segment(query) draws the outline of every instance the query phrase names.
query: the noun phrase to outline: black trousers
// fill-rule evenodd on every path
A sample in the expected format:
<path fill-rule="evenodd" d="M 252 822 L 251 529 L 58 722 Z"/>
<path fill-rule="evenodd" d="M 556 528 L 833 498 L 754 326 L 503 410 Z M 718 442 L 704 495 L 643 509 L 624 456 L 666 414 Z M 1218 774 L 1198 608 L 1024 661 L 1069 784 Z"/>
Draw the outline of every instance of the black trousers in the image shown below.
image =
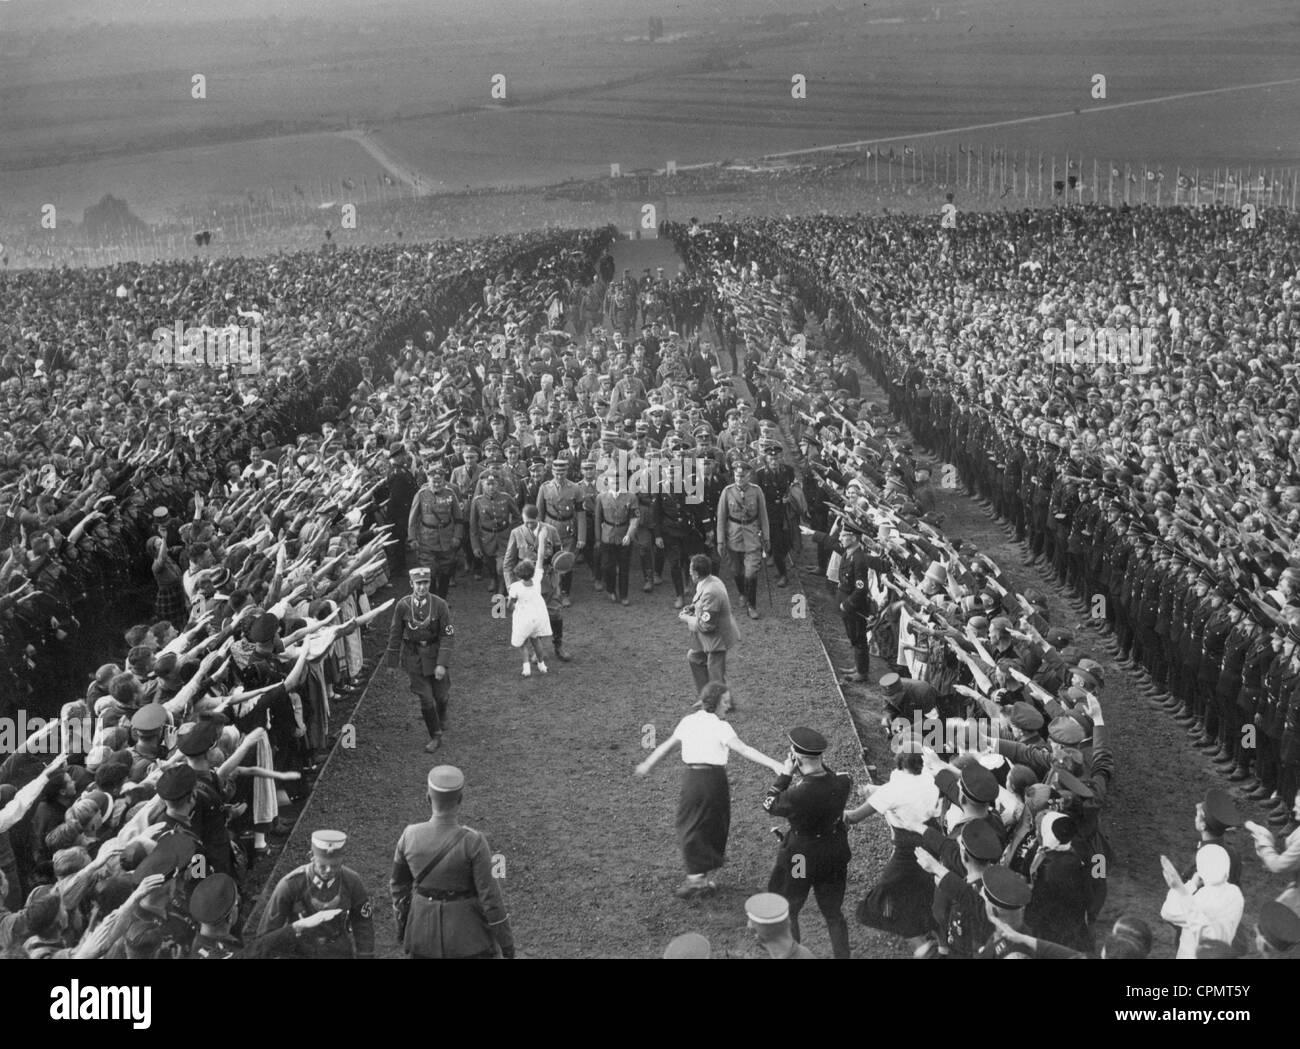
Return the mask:
<path fill-rule="evenodd" d="M 621 601 L 628 598 L 630 569 L 633 546 L 620 543 L 602 543 L 600 556 L 604 574 L 605 587 L 612 594 L 616 594 Z"/>

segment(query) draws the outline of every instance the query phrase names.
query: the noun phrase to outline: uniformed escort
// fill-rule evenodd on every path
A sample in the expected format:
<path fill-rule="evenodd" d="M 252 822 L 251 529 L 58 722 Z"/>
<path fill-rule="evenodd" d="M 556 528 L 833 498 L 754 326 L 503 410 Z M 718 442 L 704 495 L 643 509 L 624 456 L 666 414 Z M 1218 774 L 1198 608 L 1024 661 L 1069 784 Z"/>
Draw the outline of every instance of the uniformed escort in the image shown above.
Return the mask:
<path fill-rule="evenodd" d="M 409 958 L 491 958 L 499 955 L 510 960 L 515 954 L 513 935 L 493 866 L 495 862 L 485 835 L 460 823 L 459 814 L 465 779 L 462 771 L 452 766 L 437 766 L 428 773 L 427 794 L 432 808 L 430 821 L 406 826 L 397 843 L 390 885 L 398 938 Z"/>
<path fill-rule="evenodd" d="M 766 503 L 762 491 L 750 483 L 754 469 L 747 460 L 736 461 L 733 469 L 734 483 L 725 487 L 717 505 L 717 546 L 720 556 L 730 560 L 738 592 L 744 598 L 750 619 L 760 618 L 757 608 L 758 573 L 770 547 L 770 534 Z"/>
<path fill-rule="evenodd" d="M 455 570 L 457 555 L 462 545 L 465 516 L 462 502 L 455 489 L 448 483 L 445 465 L 439 458 L 428 465 L 428 482 L 418 492 L 412 504 L 408 528 L 413 557 L 418 566 L 432 569 L 432 592 L 445 599 Z"/>
<path fill-rule="evenodd" d="M 787 584 L 787 564 L 790 557 L 792 544 L 788 524 L 788 511 L 791 488 L 796 480 L 793 469 L 781 461 L 784 447 L 773 441 L 764 449 L 764 466 L 755 472 L 754 481 L 763 494 L 770 528 L 772 555 L 777 571 L 776 585 L 784 588 Z"/>
<path fill-rule="evenodd" d="M 588 541 L 587 516 L 584 510 L 584 489 L 569 477 L 570 463 L 569 458 L 557 457 L 551 464 L 552 478 L 540 486 L 537 502 L 537 509 L 542 522 L 555 528 L 559 535 L 562 549 L 575 554 L 584 549 Z M 561 607 L 571 607 L 570 597 L 573 572 L 569 571 L 560 576 L 559 583 Z"/>
<path fill-rule="evenodd" d="M 596 497 L 595 522 L 601 546 L 600 558 L 604 573 L 605 588 L 609 593 L 611 602 L 620 602 L 625 606 L 630 603 L 628 598 L 631 556 L 638 524 L 639 502 L 636 495 L 621 488 L 620 472 L 616 469 L 604 475 L 608 486 Z"/>
<path fill-rule="evenodd" d="M 505 587 L 503 577 L 502 562 L 506 549 L 509 533 L 522 519 L 518 505 L 513 498 L 499 490 L 497 476 L 486 472 L 481 479 L 483 490 L 471 503 L 469 522 L 469 536 L 474 555 L 481 561 L 486 571 L 490 565 L 494 575 L 488 592 L 505 594 Z"/>
<path fill-rule="evenodd" d="M 264 936 L 307 916 L 328 910 L 340 911 L 338 916 L 304 932 L 299 945 L 299 953 L 309 958 L 374 958 L 373 910 L 370 896 L 358 874 L 341 863 L 348 837 L 340 831 L 322 830 L 313 833 L 311 838 L 312 860 L 284 876 L 274 889 L 262 918 L 259 934 Z"/>
<path fill-rule="evenodd" d="M 417 696 L 430 739 L 424 750 L 431 754 L 440 747 L 447 714 L 450 686 L 447 667 L 454 640 L 454 631 L 449 608 L 443 599 L 430 593 L 430 570 L 426 568 L 411 569 L 412 593 L 400 599 L 394 608 L 386 654 L 386 664 L 389 669 L 403 668 L 408 673 L 411 691 Z"/>
<path fill-rule="evenodd" d="M 842 816 L 853 784 L 848 774 L 837 774 L 825 766 L 821 757 L 829 743 L 819 732 L 801 726 L 789 732 L 791 747 L 783 771 L 767 792 L 762 805 L 770 815 L 788 818 L 790 826 L 782 841 L 767 889 L 789 900 L 791 929 L 796 940 L 800 939 L 798 917 L 810 891 L 815 893 L 818 906 L 826 920 L 834 958 L 849 959 L 848 925 L 842 910 L 851 853 Z M 797 783 L 791 783 L 796 769 L 801 774 Z"/>
<path fill-rule="evenodd" d="M 199 932 L 194 938 L 187 958 L 205 960 L 262 957 L 301 957 L 299 949 L 305 933 L 334 919 L 342 912 L 340 908 L 329 908 L 301 917 L 279 929 L 257 938 L 246 946 L 230 931 L 238 916 L 240 899 L 234 878 L 218 872 L 207 877 L 196 887 L 190 901 L 190 914 L 199 924 Z"/>

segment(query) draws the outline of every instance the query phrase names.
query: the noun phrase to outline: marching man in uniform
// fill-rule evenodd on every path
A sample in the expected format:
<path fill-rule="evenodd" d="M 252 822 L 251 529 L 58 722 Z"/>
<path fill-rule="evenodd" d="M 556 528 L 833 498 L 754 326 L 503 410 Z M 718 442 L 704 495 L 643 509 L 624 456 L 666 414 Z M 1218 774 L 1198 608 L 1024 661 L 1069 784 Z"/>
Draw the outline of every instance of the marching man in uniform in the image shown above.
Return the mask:
<path fill-rule="evenodd" d="M 553 527 L 558 533 L 562 549 L 576 555 L 587 544 L 587 516 L 584 510 L 584 492 L 568 475 L 569 463 L 568 458 L 556 458 L 552 463 L 552 478 L 540 487 L 536 508 L 543 523 Z M 571 607 L 572 570 L 559 577 L 560 603 L 562 607 Z"/>
<path fill-rule="evenodd" d="M 430 592 L 430 570 L 426 568 L 411 569 L 412 593 L 400 599 L 394 607 L 385 662 L 389 669 L 404 668 L 409 676 L 411 691 L 419 698 L 423 718 L 431 738 L 424 751 L 433 754 L 440 746 L 445 723 L 450 687 L 447 667 L 455 636 L 449 608 L 444 600 Z"/>
<path fill-rule="evenodd" d="M 490 592 L 504 594 L 505 590 L 502 565 L 509 533 L 521 519 L 520 511 L 514 499 L 499 489 L 499 480 L 493 473 L 486 473 L 481 477 L 482 493 L 474 498 L 471 504 L 469 523 L 469 535 L 474 554 L 480 559 L 485 569 L 490 565 L 494 574 Z"/>
<path fill-rule="evenodd" d="M 758 571 L 770 547 L 770 535 L 766 504 L 762 491 L 750 483 L 754 469 L 748 461 L 740 460 L 733 465 L 735 482 L 725 488 L 718 502 L 717 519 L 717 540 L 720 555 L 731 559 L 733 573 L 739 593 L 745 600 L 749 617 L 754 620 L 760 617 L 757 608 Z"/>
<path fill-rule="evenodd" d="M 311 838 L 312 858 L 310 862 L 285 875 L 276 886 L 262 918 L 259 934 L 264 936 L 309 915 L 335 909 L 341 911 L 339 918 L 304 931 L 299 944 L 299 953 L 316 958 L 374 958 L 374 931 L 370 896 L 358 874 L 341 863 L 348 837 L 340 831 L 322 830 L 313 833 Z"/>
<path fill-rule="evenodd" d="M 852 788 L 851 776 L 835 773 L 823 765 L 822 755 L 829 745 L 825 737 L 814 730 L 800 726 L 789 732 L 791 748 L 782 772 L 767 792 L 762 805 L 770 815 L 788 818 L 790 825 L 778 852 L 777 861 L 769 880 L 768 891 L 782 895 L 789 901 L 791 929 L 796 940 L 800 939 L 798 917 L 810 891 L 815 892 L 817 903 L 826 921 L 834 958 L 849 959 L 848 925 L 842 911 L 850 853 L 843 816 L 844 807 Z M 792 782 L 796 770 L 800 776 L 798 782 Z"/>
<path fill-rule="evenodd" d="M 461 502 L 454 488 L 448 484 L 445 466 L 440 459 L 431 462 L 428 468 L 428 482 L 417 494 L 412 506 L 408 526 L 409 541 L 418 566 L 431 568 L 433 579 L 432 591 L 439 597 L 445 599 L 455 569 L 457 554 L 462 544 L 464 515 Z"/>
<path fill-rule="evenodd" d="M 515 957 L 513 934 L 493 868 L 493 856 L 485 835 L 460 823 L 459 815 L 465 779 L 462 771 L 452 766 L 437 766 L 427 774 L 427 795 L 433 808 L 429 822 L 407 825 L 397 843 L 390 886 L 399 940 L 409 958 L 494 958 L 498 953 L 509 960 Z"/>

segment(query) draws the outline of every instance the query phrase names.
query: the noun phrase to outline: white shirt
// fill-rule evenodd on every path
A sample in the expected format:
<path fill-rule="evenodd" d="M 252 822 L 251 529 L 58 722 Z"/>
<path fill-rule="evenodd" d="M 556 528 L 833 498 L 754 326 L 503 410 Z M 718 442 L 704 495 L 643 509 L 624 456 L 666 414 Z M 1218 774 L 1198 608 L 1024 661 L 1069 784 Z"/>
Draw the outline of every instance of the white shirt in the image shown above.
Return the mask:
<path fill-rule="evenodd" d="M 867 799 L 873 808 L 882 815 L 890 826 L 897 828 L 909 822 L 924 822 L 939 813 L 939 792 L 931 775 L 925 771 L 915 775 L 900 769 L 894 769 L 888 782 L 874 790 Z"/>
<path fill-rule="evenodd" d="M 730 751 L 726 744 L 728 740 L 737 738 L 737 733 L 731 725 L 711 712 L 700 710 L 683 718 L 674 730 L 674 738 L 681 741 L 682 759 L 685 764 L 708 764 L 726 766 Z"/>

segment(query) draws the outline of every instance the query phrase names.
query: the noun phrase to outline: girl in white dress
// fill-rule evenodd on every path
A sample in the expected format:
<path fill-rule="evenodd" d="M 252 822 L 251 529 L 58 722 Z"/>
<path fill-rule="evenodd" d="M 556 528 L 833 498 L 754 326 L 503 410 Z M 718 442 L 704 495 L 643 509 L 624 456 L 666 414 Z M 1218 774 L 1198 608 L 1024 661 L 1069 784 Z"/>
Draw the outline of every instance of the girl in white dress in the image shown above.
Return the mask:
<path fill-rule="evenodd" d="M 548 669 L 543 657 L 541 639 L 552 637 L 549 615 L 545 599 L 534 579 L 535 565 L 530 559 L 519 562 L 514 571 L 515 579 L 508 589 L 508 606 L 512 612 L 512 647 L 525 650 L 521 674 L 526 677 L 531 676 L 531 661 L 536 660 L 539 673 L 546 674 Z"/>

